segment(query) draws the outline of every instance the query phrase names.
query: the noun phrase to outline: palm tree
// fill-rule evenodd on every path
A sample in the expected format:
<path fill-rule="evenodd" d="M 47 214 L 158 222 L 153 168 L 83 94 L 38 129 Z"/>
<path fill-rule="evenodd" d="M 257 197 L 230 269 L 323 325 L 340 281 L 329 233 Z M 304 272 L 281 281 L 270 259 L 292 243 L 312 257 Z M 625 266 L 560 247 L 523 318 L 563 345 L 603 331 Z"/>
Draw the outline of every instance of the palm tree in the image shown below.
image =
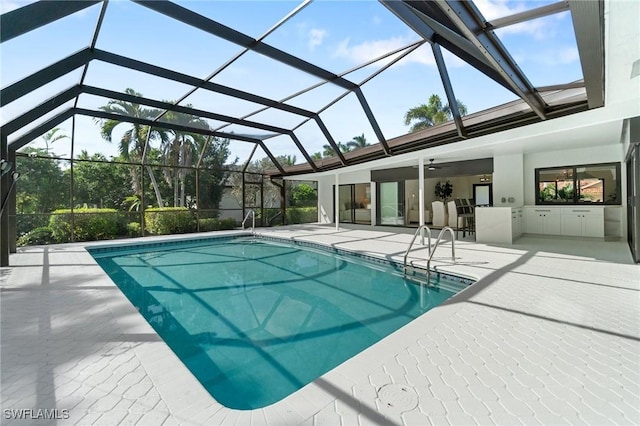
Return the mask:
<path fill-rule="evenodd" d="M 321 152 L 316 152 L 311 155 L 312 160 L 317 161 L 322 159 L 323 157 Z"/>
<path fill-rule="evenodd" d="M 47 155 L 49 155 L 50 149 L 50 145 L 59 140 L 66 138 L 68 138 L 68 136 L 61 134 L 56 135 L 56 133 L 60 130 L 57 126 L 42 136 L 42 137 L 45 143 L 46 156 Z"/>
<path fill-rule="evenodd" d="M 137 162 L 141 162 L 144 152 L 147 135 L 151 141 L 157 139 L 164 140 L 167 134 L 157 129 L 151 129 L 147 126 L 127 123 L 130 127 L 124 133 L 119 143 L 119 149 L 121 157 L 126 161 Z M 158 114 L 159 111 L 145 108 L 138 104 L 117 100 L 111 100 L 104 106 L 100 107 L 101 110 L 120 115 L 146 119 L 154 119 Z M 100 131 L 102 138 L 111 143 L 114 129 L 124 121 L 113 119 L 95 119 L 100 125 Z M 134 194 L 140 196 L 142 192 L 138 171 L 136 167 L 131 167 L 131 171 L 132 187 Z M 163 202 L 155 177 L 151 168 L 147 167 L 148 172 L 153 186 L 159 207 L 163 207 Z M 134 96 L 141 97 L 143 95 L 130 88 L 126 88 L 125 93 Z"/>
<path fill-rule="evenodd" d="M 291 166 L 295 165 L 296 161 L 297 160 L 295 155 L 285 155 L 287 156 L 282 156 L 280 160 L 281 160 L 281 165 L 286 166 Z"/>
<path fill-rule="evenodd" d="M 335 151 L 331 145 L 327 144 L 323 145 L 323 153 L 322 153 L 324 157 L 331 157 L 336 155 Z"/>
<path fill-rule="evenodd" d="M 355 150 L 363 148 L 370 145 L 370 144 L 367 143 L 366 138 L 363 133 L 362 135 L 353 137 L 353 139 L 345 144 L 351 149 L 349 150 Z"/>
<path fill-rule="evenodd" d="M 188 168 L 192 166 L 200 151 L 199 147 L 205 146 L 206 137 L 201 134 L 176 131 L 177 130 L 169 130 L 164 133 L 168 136 L 162 141 L 161 148 L 164 164 L 171 167 L 164 167 L 163 174 L 165 181 L 174 189 L 174 207 L 180 206 L 181 207 L 185 206 L 186 192 L 186 178 L 189 172 Z M 184 126 L 194 127 L 208 129 L 208 125 L 205 121 L 198 117 L 191 115 L 169 111 L 164 116 L 167 121 Z M 185 105 L 191 109 L 192 105 Z"/>
<path fill-rule="evenodd" d="M 431 94 L 428 104 L 422 104 L 407 111 L 404 118 L 404 125 L 410 125 L 412 121 L 416 121 L 411 127 L 410 132 L 414 132 L 428 128 L 449 121 L 451 117 L 451 107 L 447 104 L 443 105 L 439 96 L 435 94 Z M 467 114 L 467 107 L 458 99 L 457 101 L 459 113 L 463 116 Z"/>
<path fill-rule="evenodd" d="M 323 145 L 323 153 L 324 157 L 331 157 L 336 155 L 336 153 L 332 146 L 328 144 L 324 144 L 326 145 Z M 349 152 L 350 150 L 348 145 L 341 142 L 337 142 L 338 147 L 342 153 Z"/>

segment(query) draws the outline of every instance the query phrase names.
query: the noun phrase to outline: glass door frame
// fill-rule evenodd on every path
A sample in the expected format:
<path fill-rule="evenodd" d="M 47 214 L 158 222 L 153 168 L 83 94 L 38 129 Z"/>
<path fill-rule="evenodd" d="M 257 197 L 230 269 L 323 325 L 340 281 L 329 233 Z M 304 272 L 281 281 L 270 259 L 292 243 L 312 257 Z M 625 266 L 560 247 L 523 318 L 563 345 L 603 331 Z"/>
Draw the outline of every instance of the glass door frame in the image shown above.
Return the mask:
<path fill-rule="evenodd" d="M 367 221 L 362 219 L 362 213 L 356 214 L 356 209 L 366 209 L 370 208 L 370 183 L 357 183 L 353 184 L 340 184 L 338 188 L 349 187 L 350 199 L 346 201 L 341 199 L 340 193 L 338 197 L 339 203 L 343 203 L 348 202 L 351 208 L 347 209 L 350 213 L 349 216 L 349 220 L 343 220 L 342 217 L 337 218 L 339 223 L 364 224 L 371 225 L 371 216 L 369 211 L 369 220 Z M 356 199 L 358 191 L 357 186 L 361 186 L 365 188 L 360 188 L 360 191 L 364 190 L 365 197 L 359 203 Z M 334 219 L 334 223 L 336 223 L 336 209 L 340 217 L 341 210 L 339 205 L 337 210 L 334 205 L 333 213 Z M 333 198 L 335 204 L 335 195 L 336 187 L 334 183 L 333 188 Z"/>
<path fill-rule="evenodd" d="M 378 182 L 376 186 L 376 226 L 387 226 L 406 227 L 407 225 L 405 198 L 405 180 L 394 181 Z M 401 213 L 401 216 L 396 216 L 404 218 L 403 223 L 383 223 L 382 189 L 385 184 L 389 184 L 393 183 L 397 184 L 397 202 L 396 209 L 398 213 Z"/>
<path fill-rule="evenodd" d="M 636 263 L 640 263 L 640 144 L 636 144 L 631 148 L 626 161 L 627 183 L 627 241 L 629 245 L 633 259 Z"/>

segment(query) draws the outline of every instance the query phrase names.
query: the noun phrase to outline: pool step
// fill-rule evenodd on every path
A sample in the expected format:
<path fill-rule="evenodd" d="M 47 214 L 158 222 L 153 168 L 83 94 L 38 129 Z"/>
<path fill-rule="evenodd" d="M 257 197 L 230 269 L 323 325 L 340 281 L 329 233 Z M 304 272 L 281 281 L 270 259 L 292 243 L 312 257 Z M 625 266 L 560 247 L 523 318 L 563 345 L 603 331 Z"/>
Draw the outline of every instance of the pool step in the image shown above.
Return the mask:
<path fill-rule="evenodd" d="M 410 280 L 419 284 L 434 288 L 439 288 L 456 293 L 468 287 L 469 284 L 462 282 L 450 282 L 447 280 L 444 282 L 440 279 L 441 273 L 433 271 L 428 276 L 425 268 L 410 265 L 404 266 L 404 275 L 405 279 Z"/>
<path fill-rule="evenodd" d="M 429 285 L 430 277 L 428 277 L 427 271 L 425 268 L 414 266 L 411 264 L 403 266 L 403 274 L 406 279 L 416 282 L 420 283 L 422 285 Z"/>

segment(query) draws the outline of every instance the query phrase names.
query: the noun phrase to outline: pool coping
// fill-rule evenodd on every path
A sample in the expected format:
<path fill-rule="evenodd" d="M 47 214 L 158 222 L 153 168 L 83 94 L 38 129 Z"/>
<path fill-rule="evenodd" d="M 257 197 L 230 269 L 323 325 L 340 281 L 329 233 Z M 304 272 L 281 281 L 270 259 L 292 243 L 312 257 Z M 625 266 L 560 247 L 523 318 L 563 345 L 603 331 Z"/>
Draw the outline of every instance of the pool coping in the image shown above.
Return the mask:
<path fill-rule="evenodd" d="M 418 386 L 413 381 L 423 376 L 419 373 L 408 374 L 409 367 L 401 363 L 407 348 L 415 346 L 416 338 L 432 334 L 437 337 L 439 325 L 447 323 L 447 319 L 459 316 L 474 306 L 463 302 L 477 292 L 470 286 L 441 305 L 418 318 L 281 401 L 259 410 L 246 411 L 229 409 L 217 403 L 173 353 L 164 342 L 154 340 L 136 342 L 131 348 L 169 411 L 167 415 L 157 406 L 152 410 L 136 417 L 134 422 L 149 424 L 150 420 L 161 413 L 166 424 L 221 424 L 226 422 L 244 424 L 315 424 L 328 415 L 333 415 L 331 425 L 337 420 L 347 424 L 358 423 L 422 424 L 426 421 L 445 421 L 445 414 L 424 417 L 426 410 L 422 405 L 419 411 L 400 412 L 380 405 L 376 392 L 384 383 L 409 380 L 411 386 Z M 104 302 L 112 313 L 115 322 L 123 335 L 137 334 L 141 335 L 156 334 L 123 294 Z M 112 242 L 80 243 L 49 247 L 61 256 L 76 256 L 73 261 L 98 276 L 91 284 L 106 288 L 115 286 L 84 247 L 125 244 L 126 240 Z M 207 234 L 194 234 L 186 236 L 152 237 L 143 241 L 193 239 Z M 92 408 L 83 407 L 82 403 L 71 410 L 71 414 L 81 413 L 84 408 L 90 415 Z M 19 269 L 9 276 L 9 283 L 20 283 Z M 48 248 L 36 247 L 25 251 L 34 253 L 47 252 Z M 396 373 L 390 369 L 397 367 L 399 361 L 405 373 Z M 272 232 L 279 238 L 288 231 L 283 229 Z M 483 271 L 467 268 L 466 275 L 479 271 L 481 280 Z M 295 234 L 295 229 L 290 240 L 307 238 Z M 230 235 L 246 235 L 246 232 L 230 231 Z M 499 248 L 496 253 L 508 253 L 511 249 Z M 68 285 L 82 288 L 83 283 L 73 282 Z M 640 277 L 635 269 L 631 269 L 632 277 Z M 357 241 L 361 234 L 355 234 L 350 240 Z M 53 269 L 50 281 L 58 278 Z M 317 240 L 321 246 L 335 246 Z M 82 253 L 76 251 L 76 247 L 83 247 Z M 31 288 L 34 284 L 27 284 L 24 289 Z M 114 411 L 105 410 L 110 416 Z"/>
<path fill-rule="evenodd" d="M 311 248 L 320 250 L 326 253 L 335 254 L 354 257 L 370 263 L 384 265 L 400 271 L 404 269 L 404 263 L 392 259 L 360 253 L 356 251 L 337 248 L 330 245 L 289 238 L 276 237 L 262 234 L 241 233 L 237 234 L 230 234 L 219 236 L 213 236 L 193 238 L 175 238 L 168 240 L 163 240 L 153 241 L 146 243 L 128 244 L 120 242 L 106 245 L 93 244 L 84 248 L 91 253 L 100 254 L 119 251 L 126 248 L 132 251 L 149 248 L 162 247 L 167 247 L 181 243 L 198 241 L 202 243 L 237 239 L 238 236 L 249 237 L 254 237 L 262 240 L 280 243 L 288 243 L 298 246 Z M 468 286 L 472 285 L 478 279 L 460 274 L 458 275 L 431 268 L 431 272 L 442 278 Z M 410 275 L 417 275 L 416 272 L 427 274 L 427 270 L 426 265 L 419 265 L 412 262 L 410 265 L 413 270 Z"/>

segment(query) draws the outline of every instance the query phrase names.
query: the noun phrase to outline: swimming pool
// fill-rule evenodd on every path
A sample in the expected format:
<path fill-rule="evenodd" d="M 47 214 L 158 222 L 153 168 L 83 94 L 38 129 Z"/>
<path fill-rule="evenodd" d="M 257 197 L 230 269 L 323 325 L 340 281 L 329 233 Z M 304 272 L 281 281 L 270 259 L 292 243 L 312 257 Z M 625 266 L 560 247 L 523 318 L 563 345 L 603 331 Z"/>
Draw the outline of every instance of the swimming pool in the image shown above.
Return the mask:
<path fill-rule="evenodd" d="M 421 292 L 420 286 L 403 279 L 397 268 L 391 265 L 375 264 L 353 256 L 282 242 L 240 237 L 88 249 L 95 259 L 163 339 L 218 402 L 235 409 L 251 409 L 260 408 L 278 401 L 355 355 L 453 295 L 462 285 L 453 282 L 450 289 L 442 282 Z"/>

